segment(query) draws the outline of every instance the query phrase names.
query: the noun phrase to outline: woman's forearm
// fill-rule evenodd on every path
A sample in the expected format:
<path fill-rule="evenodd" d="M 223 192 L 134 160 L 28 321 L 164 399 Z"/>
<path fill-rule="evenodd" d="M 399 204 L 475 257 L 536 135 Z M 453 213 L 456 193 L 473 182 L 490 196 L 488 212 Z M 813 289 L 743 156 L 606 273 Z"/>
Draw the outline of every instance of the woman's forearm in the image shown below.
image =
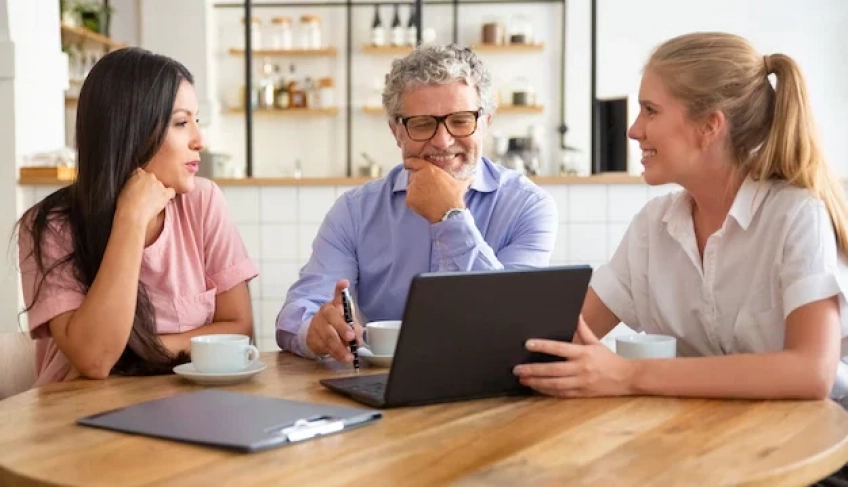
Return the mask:
<path fill-rule="evenodd" d="M 139 278 L 145 239 L 145 226 L 130 218 L 116 217 L 99 270 L 81 305 L 73 314 L 64 329 L 64 337 L 56 342 L 63 346 L 63 351 L 74 367 L 87 377 L 96 378 L 106 377 L 125 349 L 133 325 L 136 308 Z"/>
<path fill-rule="evenodd" d="M 631 386 L 635 395 L 651 395 L 753 399 L 778 399 L 785 398 L 808 399 L 820 399 L 828 397 L 837 370 L 823 370 L 822 361 L 793 350 L 786 350 L 778 352 L 761 354 L 743 354 L 709 357 L 639 360 L 634 361 L 635 368 Z"/>
<path fill-rule="evenodd" d="M 182 352 L 190 353 L 191 342 L 191 338 L 195 336 L 214 334 L 238 334 L 252 336 L 253 334 L 252 323 L 239 322 L 235 321 L 224 321 L 213 323 L 196 328 L 187 332 L 174 334 L 164 334 L 160 335 L 160 339 L 165 347 L 171 354 L 175 356 Z"/>

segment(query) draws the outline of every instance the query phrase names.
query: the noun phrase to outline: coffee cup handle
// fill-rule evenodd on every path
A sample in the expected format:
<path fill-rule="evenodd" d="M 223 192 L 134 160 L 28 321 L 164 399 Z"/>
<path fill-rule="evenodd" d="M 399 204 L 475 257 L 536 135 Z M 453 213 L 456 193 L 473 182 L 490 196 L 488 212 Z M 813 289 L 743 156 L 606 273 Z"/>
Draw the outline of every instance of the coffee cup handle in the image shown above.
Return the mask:
<path fill-rule="evenodd" d="M 248 345 L 245 350 L 246 355 L 248 363 L 248 367 L 254 363 L 259 359 L 260 352 L 259 352 L 258 348 L 252 345 Z"/>

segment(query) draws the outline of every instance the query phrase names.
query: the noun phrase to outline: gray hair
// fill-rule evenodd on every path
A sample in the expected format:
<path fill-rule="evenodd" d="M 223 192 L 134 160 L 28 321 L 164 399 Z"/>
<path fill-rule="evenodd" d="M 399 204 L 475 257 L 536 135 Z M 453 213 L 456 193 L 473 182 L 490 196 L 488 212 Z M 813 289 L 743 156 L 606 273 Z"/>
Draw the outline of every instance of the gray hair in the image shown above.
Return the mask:
<path fill-rule="evenodd" d="M 447 84 L 462 81 L 469 85 L 475 87 L 484 113 L 489 114 L 494 113 L 495 103 L 491 75 L 477 55 L 470 49 L 453 44 L 444 46 L 436 45 L 421 45 L 404 58 L 393 60 L 390 72 L 386 76 L 382 100 L 383 106 L 390 119 L 396 119 L 400 114 L 400 97 L 405 90 L 411 87 L 426 85 Z"/>

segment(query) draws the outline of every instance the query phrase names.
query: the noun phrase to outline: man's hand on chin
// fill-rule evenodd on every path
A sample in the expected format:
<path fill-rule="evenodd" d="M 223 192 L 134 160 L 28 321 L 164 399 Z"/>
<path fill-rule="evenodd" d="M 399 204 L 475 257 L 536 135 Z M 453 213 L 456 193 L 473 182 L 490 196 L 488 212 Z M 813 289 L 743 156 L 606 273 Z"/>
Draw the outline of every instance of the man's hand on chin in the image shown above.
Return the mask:
<path fill-rule="evenodd" d="M 416 157 L 409 157 L 404 160 L 404 166 L 409 172 L 409 183 L 407 189 L 406 202 L 407 206 L 432 224 L 439 222 L 450 209 L 459 208 L 465 208 L 464 197 L 474 177 L 459 181 L 446 171 L 424 159 Z"/>

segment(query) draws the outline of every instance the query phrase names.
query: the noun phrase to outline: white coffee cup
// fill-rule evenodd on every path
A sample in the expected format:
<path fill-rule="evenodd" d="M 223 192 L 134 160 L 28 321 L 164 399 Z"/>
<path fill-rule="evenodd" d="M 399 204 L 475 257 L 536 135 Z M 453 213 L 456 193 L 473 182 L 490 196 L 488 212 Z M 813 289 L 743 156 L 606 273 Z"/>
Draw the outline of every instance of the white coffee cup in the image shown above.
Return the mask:
<path fill-rule="evenodd" d="M 366 342 L 370 351 L 376 355 L 393 355 L 395 350 L 402 322 L 399 320 L 389 320 L 385 321 L 378 321 L 366 323 Z"/>
<path fill-rule="evenodd" d="M 219 335 L 202 335 L 191 338 L 191 355 L 192 363 L 198 372 L 209 373 L 227 373 L 243 371 L 259 359 L 259 350 L 254 346 L 249 344 L 249 336 L 234 334 L 221 334 Z"/>
<path fill-rule="evenodd" d="M 616 352 L 619 356 L 630 359 L 672 358 L 676 357 L 676 338 L 671 336 L 656 334 L 630 334 L 616 337 Z"/>

